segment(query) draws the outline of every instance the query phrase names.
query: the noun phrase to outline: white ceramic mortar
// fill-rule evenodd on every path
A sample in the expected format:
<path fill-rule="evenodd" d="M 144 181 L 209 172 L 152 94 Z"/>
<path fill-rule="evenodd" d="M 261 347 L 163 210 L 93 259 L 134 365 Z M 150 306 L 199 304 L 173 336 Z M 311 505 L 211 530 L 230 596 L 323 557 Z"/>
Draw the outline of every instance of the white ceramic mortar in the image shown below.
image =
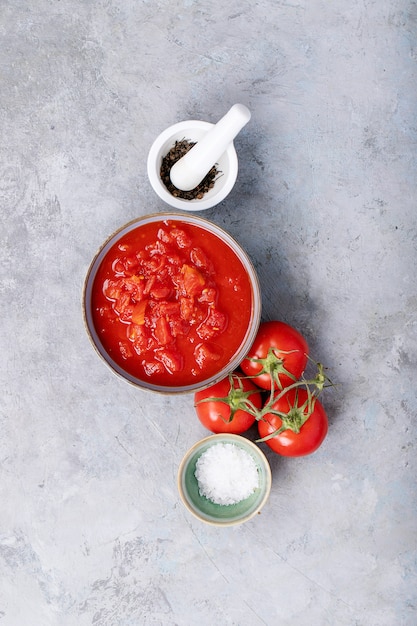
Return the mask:
<path fill-rule="evenodd" d="M 191 120 L 180 122 L 168 128 L 159 135 L 152 145 L 148 155 L 147 168 L 149 179 L 154 190 L 161 199 L 172 207 L 187 211 L 199 211 L 213 207 L 225 199 L 232 189 L 236 181 L 238 170 L 238 161 L 236 152 L 233 142 L 233 138 L 239 131 L 235 129 L 231 134 L 231 140 L 225 142 L 216 163 L 219 174 L 212 189 L 205 193 L 202 199 L 187 200 L 173 196 L 163 183 L 160 174 L 160 170 L 163 159 L 174 145 L 176 141 L 186 140 L 199 143 L 211 131 L 213 135 L 213 140 L 222 145 L 218 136 L 213 131 L 221 130 L 221 123 L 236 116 L 234 112 L 234 107 L 243 107 L 243 105 L 234 105 L 230 111 L 216 124 L 198 120 Z M 214 163 L 207 164 L 207 173 Z M 197 148 L 196 145 L 188 154 Z"/>

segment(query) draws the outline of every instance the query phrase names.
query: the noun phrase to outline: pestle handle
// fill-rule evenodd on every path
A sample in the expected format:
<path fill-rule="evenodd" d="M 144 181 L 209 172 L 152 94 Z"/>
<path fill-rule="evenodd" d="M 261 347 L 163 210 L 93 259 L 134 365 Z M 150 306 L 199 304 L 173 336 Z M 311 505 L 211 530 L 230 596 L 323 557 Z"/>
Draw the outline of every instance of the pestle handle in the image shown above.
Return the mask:
<path fill-rule="evenodd" d="M 181 190 L 186 191 L 194 189 L 204 178 L 213 166 L 227 149 L 229 145 L 244 126 L 249 122 L 251 114 L 247 107 L 241 104 L 235 104 L 229 110 L 187 153 L 172 166 L 170 173 L 170 177 L 174 186 Z"/>

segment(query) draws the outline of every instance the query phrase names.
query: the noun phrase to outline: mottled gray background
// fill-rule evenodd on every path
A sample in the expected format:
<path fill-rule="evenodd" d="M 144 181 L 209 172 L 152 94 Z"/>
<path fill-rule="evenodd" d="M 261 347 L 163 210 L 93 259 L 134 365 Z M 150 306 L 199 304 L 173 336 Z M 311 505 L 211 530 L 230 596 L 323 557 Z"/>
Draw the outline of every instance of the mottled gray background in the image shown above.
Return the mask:
<path fill-rule="evenodd" d="M 1 370 L 0 377 L 0 623 L 5 626 L 138 626 L 147 625 L 212 626 L 413 626 L 417 623 L 416 518 L 416 251 L 417 5 L 411 0 L 230 0 L 2 0 L 0 8 L 0 169 L 1 238 L 0 253 Z M 81 295 L 85 273 L 98 247 L 114 230 L 135 217 L 167 208 L 153 192 L 146 175 L 146 156 L 155 137 L 169 125 L 192 117 L 216 122 L 236 101 L 248 105 L 253 117 L 235 142 L 241 166 L 236 186 L 225 202 L 203 215 L 228 230 L 246 248 L 258 270 L 262 288 L 264 319 L 283 319 L 306 334 L 313 356 L 325 363 L 338 386 L 323 399 L 331 421 L 328 439 L 316 455 L 303 459 L 281 459 L 269 453 L 273 472 L 272 496 L 261 515 L 243 526 L 220 530 L 195 521 L 180 503 L 176 485 L 177 466 L 187 448 L 207 434 L 194 415 L 192 396 L 168 397 L 144 393 L 114 376 L 92 350 L 82 324 Z"/>

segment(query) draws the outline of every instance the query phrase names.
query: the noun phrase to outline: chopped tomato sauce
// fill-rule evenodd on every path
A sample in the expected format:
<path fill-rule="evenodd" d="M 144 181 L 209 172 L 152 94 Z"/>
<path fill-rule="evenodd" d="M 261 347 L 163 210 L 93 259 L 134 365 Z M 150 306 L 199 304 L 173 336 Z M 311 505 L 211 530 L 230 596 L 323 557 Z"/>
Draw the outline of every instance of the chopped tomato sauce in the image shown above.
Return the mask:
<path fill-rule="evenodd" d="M 108 252 L 98 269 L 93 286 L 92 305 L 94 324 L 104 348 L 117 364 L 131 375 L 158 385 L 177 386 L 192 384 L 207 379 L 224 368 L 239 348 L 245 336 L 251 316 L 253 297 L 249 276 L 241 261 L 233 250 L 216 235 L 199 226 L 174 220 L 164 220 L 141 225 L 123 236 Z"/>

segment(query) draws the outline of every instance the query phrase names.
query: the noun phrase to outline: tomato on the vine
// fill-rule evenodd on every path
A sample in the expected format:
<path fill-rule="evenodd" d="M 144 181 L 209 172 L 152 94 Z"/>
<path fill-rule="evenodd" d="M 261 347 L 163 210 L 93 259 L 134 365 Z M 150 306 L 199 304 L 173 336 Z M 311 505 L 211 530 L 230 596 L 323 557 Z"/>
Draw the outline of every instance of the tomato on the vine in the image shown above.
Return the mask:
<path fill-rule="evenodd" d="M 241 434 L 250 428 L 256 419 L 254 413 L 262 408 L 262 398 L 260 389 L 248 379 L 238 373 L 234 373 L 208 388 L 195 393 L 195 408 L 201 423 L 209 430 L 215 433 L 226 433 Z"/>
<path fill-rule="evenodd" d="M 306 340 L 296 329 L 281 321 L 269 321 L 261 324 L 253 344 L 246 357 L 240 365 L 241 370 L 257 385 L 264 389 L 271 389 L 271 379 L 273 379 L 275 389 L 282 389 L 290 385 L 300 378 L 307 364 L 309 349 Z"/>
<path fill-rule="evenodd" d="M 305 389 L 301 388 L 293 388 L 278 395 L 276 401 L 271 404 L 271 411 L 281 414 L 267 413 L 258 422 L 258 430 L 262 439 L 278 431 L 274 436 L 265 440 L 266 444 L 275 452 L 281 455 L 295 457 L 311 454 L 319 448 L 328 433 L 328 420 L 326 412 L 319 400 Z"/>

